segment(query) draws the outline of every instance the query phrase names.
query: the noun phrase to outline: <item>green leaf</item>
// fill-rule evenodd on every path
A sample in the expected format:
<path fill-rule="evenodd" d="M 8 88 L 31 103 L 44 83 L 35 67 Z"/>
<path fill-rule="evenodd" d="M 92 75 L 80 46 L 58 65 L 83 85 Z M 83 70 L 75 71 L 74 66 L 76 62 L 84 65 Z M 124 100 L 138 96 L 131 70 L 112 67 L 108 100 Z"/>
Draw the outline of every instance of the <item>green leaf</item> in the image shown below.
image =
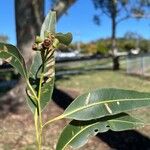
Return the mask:
<path fill-rule="evenodd" d="M 59 40 L 59 42 L 65 45 L 69 45 L 71 43 L 72 39 L 72 34 L 68 32 L 69 33 L 64 34 L 62 33 L 58 33 L 54 36 Z"/>
<path fill-rule="evenodd" d="M 7 62 L 17 69 L 17 70 L 26 80 L 27 76 L 27 72 L 25 63 L 24 59 L 17 48 L 14 46 L 10 44 L 0 43 L 0 58 L 4 59 Z"/>
<path fill-rule="evenodd" d="M 36 51 L 36 53 L 33 59 L 30 69 L 30 76 L 29 74 L 30 78 L 31 78 L 35 79 L 41 77 L 39 76 L 41 72 L 42 61 L 41 54 L 39 51 Z"/>
<path fill-rule="evenodd" d="M 100 119 L 87 121 L 78 121 L 74 120 L 69 123 L 70 124 L 66 126 L 61 134 L 57 144 L 57 146 L 56 150 L 65 150 L 66 147 L 69 146 L 73 147 L 73 150 L 82 146 L 87 142 L 90 137 L 94 136 L 98 133 L 100 133 L 105 132 L 109 130 L 116 131 L 120 131 L 138 128 L 144 126 L 144 124 L 143 122 L 128 115 L 124 113 L 121 114 L 118 114 L 113 116 L 105 117 Z"/>
<path fill-rule="evenodd" d="M 41 101 L 41 109 L 43 110 L 50 101 L 52 97 L 54 86 L 54 78 L 53 76 L 52 80 L 51 80 L 43 85 L 41 91 L 41 99 L 40 97 Z"/>
<path fill-rule="evenodd" d="M 31 66 L 29 70 L 29 81 L 33 89 L 34 89 L 36 93 L 36 95 L 38 91 L 39 81 L 38 75 L 37 75 L 41 67 L 42 63 L 42 59 L 39 51 L 36 51 L 36 54 L 33 59 Z M 37 107 L 37 104 L 35 96 L 33 95 L 31 90 L 27 85 L 26 93 L 27 91 L 27 98 L 28 104 L 32 112 L 34 112 L 36 107 Z"/>
<path fill-rule="evenodd" d="M 54 51 L 44 50 L 42 51 L 36 51 L 36 54 L 34 58 L 30 69 L 29 78 L 30 83 L 32 87 L 36 93 L 37 97 L 38 96 L 40 92 L 40 97 L 38 97 L 39 100 L 41 105 L 41 109 L 42 111 L 51 99 L 53 91 L 54 81 L 54 72 L 55 74 L 54 68 L 55 62 L 54 55 Z M 46 32 L 55 33 L 56 14 L 55 12 L 50 12 L 45 19 L 41 29 L 41 33 L 40 37 L 43 39 L 45 38 L 45 34 Z M 32 112 L 34 112 L 37 106 L 34 95 L 33 95 L 31 90 L 28 86 L 27 89 L 28 103 L 30 107 Z M 42 59 L 44 58 L 46 53 L 48 53 L 48 58 Z"/>
<path fill-rule="evenodd" d="M 86 93 L 76 98 L 68 107 L 63 114 L 64 117 L 67 118 L 79 120 L 89 120 L 99 118 L 105 116 L 111 115 L 127 111 L 134 110 L 138 108 L 146 106 L 150 106 L 150 93 L 142 93 L 134 91 L 118 89 L 109 88 L 111 89 L 100 89 Z"/>
<path fill-rule="evenodd" d="M 40 36 L 43 40 L 45 36 L 46 31 L 47 32 L 49 32 L 55 34 L 55 30 L 56 20 L 56 12 L 54 11 L 50 11 L 46 17 L 42 25 L 41 30 Z"/>
<path fill-rule="evenodd" d="M 41 52 L 37 52 L 37 53 L 34 58 L 31 67 L 29 74 L 29 79 L 30 83 L 35 91 L 36 91 L 36 95 L 38 94 L 40 82 L 42 82 L 41 88 L 40 100 L 41 105 L 41 109 L 42 111 L 51 99 L 53 91 L 54 83 L 54 67 L 55 63 L 54 59 L 54 55 L 52 52 L 50 60 L 46 61 L 45 64 L 44 70 L 42 70 L 42 59 L 40 53 Z M 29 94 L 28 95 L 28 103 L 33 113 L 35 111 L 36 105 L 32 102 L 35 101 L 35 98 L 32 94 L 33 100 Z M 32 93 L 28 87 L 27 89 L 28 93 Z M 43 76 L 42 79 L 42 81 L 40 81 L 41 76 Z"/>

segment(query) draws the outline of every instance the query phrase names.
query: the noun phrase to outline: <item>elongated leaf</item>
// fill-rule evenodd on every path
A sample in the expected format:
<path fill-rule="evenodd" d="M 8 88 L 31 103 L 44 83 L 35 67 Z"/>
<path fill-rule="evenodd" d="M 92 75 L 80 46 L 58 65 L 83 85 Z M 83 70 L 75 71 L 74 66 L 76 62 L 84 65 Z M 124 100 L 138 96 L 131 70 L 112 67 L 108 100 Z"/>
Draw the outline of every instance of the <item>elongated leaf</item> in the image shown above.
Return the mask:
<path fill-rule="evenodd" d="M 55 72 L 54 67 L 55 63 L 54 58 L 54 54 L 52 54 L 50 60 L 48 60 L 45 64 L 45 68 L 46 69 L 42 70 L 42 59 L 40 53 L 41 52 L 37 52 L 37 54 L 36 54 L 32 64 L 31 67 L 29 77 L 30 83 L 37 94 L 38 94 L 40 82 L 41 82 L 42 82 L 41 91 L 40 90 L 41 94 L 39 95 L 41 95 L 39 99 L 41 104 L 41 109 L 42 111 L 51 99 L 53 91 L 54 81 L 54 76 Z M 29 88 L 27 88 L 28 98 L 28 103 L 33 113 L 36 107 L 36 105 L 32 102 L 35 101 L 35 97 L 32 95 L 31 97 L 32 90 L 31 92 Z M 41 81 L 40 80 L 41 75 L 43 76 Z"/>
<path fill-rule="evenodd" d="M 18 72 L 25 78 L 27 78 L 27 72 L 24 59 L 17 48 L 14 46 L 10 44 L 0 43 L 0 58 L 4 59 L 7 62 L 17 69 Z"/>
<path fill-rule="evenodd" d="M 116 131 L 120 131 L 138 128 L 141 127 L 143 127 L 144 123 L 144 122 L 138 120 L 124 113 L 120 114 L 118 114 L 113 116 L 105 117 L 97 120 L 85 121 L 78 121 L 74 120 L 70 122 L 70 124 L 65 127 L 59 139 L 56 150 L 65 150 L 66 147 L 69 146 L 73 147 L 74 149 L 78 148 L 82 146 L 87 142 L 90 137 L 94 136 L 98 133 L 100 133 L 105 132 L 109 130 Z"/>
<path fill-rule="evenodd" d="M 72 39 L 72 34 L 70 33 L 62 34 L 64 33 L 58 33 L 54 36 L 59 40 L 59 42 L 65 45 L 69 45 L 71 43 Z"/>
<path fill-rule="evenodd" d="M 134 91 L 125 90 L 117 89 L 113 89 L 109 88 L 111 89 L 101 89 L 93 91 L 90 92 L 82 95 L 75 99 L 68 107 L 65 111 L 63 115 L 67 118 L 79 120 L 89 120 L 99 118 L 105 116 L 111 115 L 135 109 L 145 106 L 150 106 L 150 93 L 142 93 Z"/>
<path fill-rule="evenodd" d="M 49 32 L 55 34 L 55 30 L 56 20 L 56 12 L 54 11 L 50 11 L 46 17 L 42 25 L 41 30 L 40 36 L 43 40 L 45 36 L 45 32 Z"/>
<path fill-rule="evenodd" d="M 29 71 L 29 80 L 32 87 L 35 91 L 37 95 L 39 83 L 39 78 L 37 76 L 38 73 L 40 68 L 41 68 L 42 62 L 41 56 L 39 51 L 37 51 L 35 56 L 34 57 L 34 58 L 32 62 L 32 64 Z M 31 90 L 28 86 L 26 91 L 27 93 L 27 100 L 30 108 L 32 112 L 34 112 L 36 107 L 37 107 L 37 104 L 36 99 Z"/>
<path fill-rule="evenodd" d="M 54 78 L 52 78 L 52 80 L 46 83 L 42 86 L 41 93 L 41 109 L 43 110 L 50 101 L 52 97 L 54 86 Z"/>
<path fill-rule="evenodd" d="M 36 53 L 36 55 L 35 55 L 30 68 L 30 77 L 34 79 L 37 79 L 35 78 L 39 77 L 40 72 L 41 74 L 41 69 L 40 69 L 42 65 L 42 61 L 41 54 L 38 50 Z"/>
<path fill-rule="evenodd" d="M 30 70 L 29 77 L 30 83 L 32 87 L 36 93 L 37 97 L 41 92 L 40 97 L 37 98 L 40 100 L 41 105 L 41 109 L 42 111 L 51 99 L 53 91 L 54 81 L 54 77 L 55 73 L 54 68 L 55 62 L 54 55 L 54 51 L 50 51 L 48 56 L 47 61 L 46 59 L 43 65 L 42 59 L 42 55 L 45 55 L 46 52 L 42 51 L 37 51 L 32 63 Z M 56 15 L 56 13 L 54 12 L 49 12 L 49 13 L 46 17 L 42 26 L 41 32 L 41 36 L 43 40 L 45 35 L 44 36 L 45 31 L 52 33 L 56 32 L 55 31 Z M 37 105 L 35 102 L 35 98 L 33 94 L 32 93 L 31 89 L 27 87 L 28 103 L 32 111 L 33 112 L 34 112 Z M 41 82 L 41 87 L 39 87 L 40 85 Z M 43 68 L 44 65 L 44 70 Z M 44 54 L 41 54 L 42 53 Z"/>

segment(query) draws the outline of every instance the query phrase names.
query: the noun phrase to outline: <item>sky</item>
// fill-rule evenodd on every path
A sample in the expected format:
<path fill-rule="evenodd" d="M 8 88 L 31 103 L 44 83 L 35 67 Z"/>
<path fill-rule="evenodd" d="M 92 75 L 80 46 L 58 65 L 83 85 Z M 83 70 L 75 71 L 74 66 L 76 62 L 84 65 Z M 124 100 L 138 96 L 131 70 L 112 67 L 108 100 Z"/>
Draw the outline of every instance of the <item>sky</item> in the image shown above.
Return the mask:
<path fill-rule="evenodd" d="M 73 42 L 81 41 L 83 42 L 87 42 L 97 40 L 97 39 L 110 37 L 111 33 L 111 23 L 109 18 L 104 15 L 101 16 L 101 24 L 102 25 L 98 26 L 93 22 L 93 15 L 98 13 L 97 12 L 93 5 L 92 0 L 77 0 L 77 1 L 68 11 L 66 15 L 62 16 L 62 18 L 58 21 L 57 26 L 57 32 L 72 32 L 73 36 Z M 0 35 L 7 35 L 9 38 L 9 43 L 16 44 L 15 22 L 14 1 L 15 0 L 0 0 Z M 117 28 L 117 37 L 122 37 L 127 31 L 136 32 L 140 35 L 145 38 L 150 39 L 150 19 L 142 19 L 138 21 L 134 19 L 129 19 L 119 24 Z M 45 0 L 45 14 L 49 11 L 51 7 L 51 3 L 50 0 Z"/>

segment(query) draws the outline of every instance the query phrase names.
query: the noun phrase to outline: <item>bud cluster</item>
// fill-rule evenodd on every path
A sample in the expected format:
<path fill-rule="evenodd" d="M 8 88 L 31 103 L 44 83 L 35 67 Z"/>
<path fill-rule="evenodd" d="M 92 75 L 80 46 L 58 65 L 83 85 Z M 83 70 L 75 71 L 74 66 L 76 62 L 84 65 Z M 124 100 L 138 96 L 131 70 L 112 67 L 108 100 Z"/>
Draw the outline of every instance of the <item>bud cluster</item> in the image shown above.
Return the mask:
<path fill-rule="evenodd" d="M 33 50 L 38 51 L 39 51 L 47 49 L 51 50 L 50 49 L 56 48 L 59 42 L 55 37 L 53 34 L 49 33 L 47 33 L 46 37 L 43 41 L 39 36 L 36 37 L 35 42 L 32 47 Z"/>

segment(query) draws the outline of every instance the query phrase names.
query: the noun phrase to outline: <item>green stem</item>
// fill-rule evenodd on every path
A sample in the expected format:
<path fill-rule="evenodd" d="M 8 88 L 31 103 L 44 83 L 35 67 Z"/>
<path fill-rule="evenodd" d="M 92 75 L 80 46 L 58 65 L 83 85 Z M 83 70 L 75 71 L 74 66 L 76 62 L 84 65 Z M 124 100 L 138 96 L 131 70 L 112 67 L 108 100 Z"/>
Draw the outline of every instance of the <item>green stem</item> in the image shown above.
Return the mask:
<path fill-rule="evenodd" d="M 39 138 L 38 125 L 38 119 L 37 110 L 36 108 L 34 116 L 34 120 L 36 132 L 37 145 L 40 145 L 38 144 L 39 142 Z"/>
<path fill-rule="evenodd" d="M 39 126 L 39 131 L 38 135 L 39 139 L 39 150 L 41 150 L 42 142 L 42 119 L 41 110 L 40 101 L 38 101 L 38 106 L 39 113 L 38 116 L 39 114 L 38 119 L 39 124 L 38 122 Z"/>
<path fill-rule="evenodd" d="M 37 144 L 38 150 L 41 150 L 42 136 L 41 138 L 42 134 L 42 118 L 41 113 L 40 98 L 40 93 L 39 95 L 40 92 L 38 94 L 38 98 L 36 94 L 36 93 L 30 83 L 29 80 L 26 80 L 26 82 L 28 86 L 31 91 L 37 102 L 37 106 L 39 106 L 35 109 L 34 120 L 35 125 L 36 133 Z M 41 92 L 41 87 L 40 87 L 39 88 Z M 41 86 L 41 83 L 40 85 Z"/>
<path fill-rule="evenodd" d="M 41 74 L 41 76 L 39 84 L 38 97 L 38 109 L 39 115 L 38 113 L 39 118 L 38 116 L 39 126 L 39 137 L 38 135 L 39 139 L 39 144 L 38 142 L 39 146 L 38 144 L 39 147 L 39 150 L 41 150 L 42 142 L 42 125 L 43 127 L 42 123 L 42 119 L 41 106 L 40 100 L 41 96 L 41 91 L 43 78 L 43 74 Z"/>
<path fill-rule="evenodd" d="M 41 89 L 42 85 L 43 75 L 41 75 L 39 86 L 38 97 L 36 94 L 33 88 L 27 79 L 27 81 L 26 81 L 28 86 L 32 93 L 35 98 L 36 98 L 37 102 L 37 107 L 35 111 L 34 118 L 36 132 L 36 136 L 37 140 L 38 150 L 41 150 L 42 142 L 42 121 L 41 106 L 40 101 L 41 93 Z"/>
<path fill-rule="evenodd" d="M 49 124 L 51 124 L 53 122 L 64 118 L 64 115 L 63 114 L 50 120 L 45 123 L 42 127 L 43 128 Z"/>

